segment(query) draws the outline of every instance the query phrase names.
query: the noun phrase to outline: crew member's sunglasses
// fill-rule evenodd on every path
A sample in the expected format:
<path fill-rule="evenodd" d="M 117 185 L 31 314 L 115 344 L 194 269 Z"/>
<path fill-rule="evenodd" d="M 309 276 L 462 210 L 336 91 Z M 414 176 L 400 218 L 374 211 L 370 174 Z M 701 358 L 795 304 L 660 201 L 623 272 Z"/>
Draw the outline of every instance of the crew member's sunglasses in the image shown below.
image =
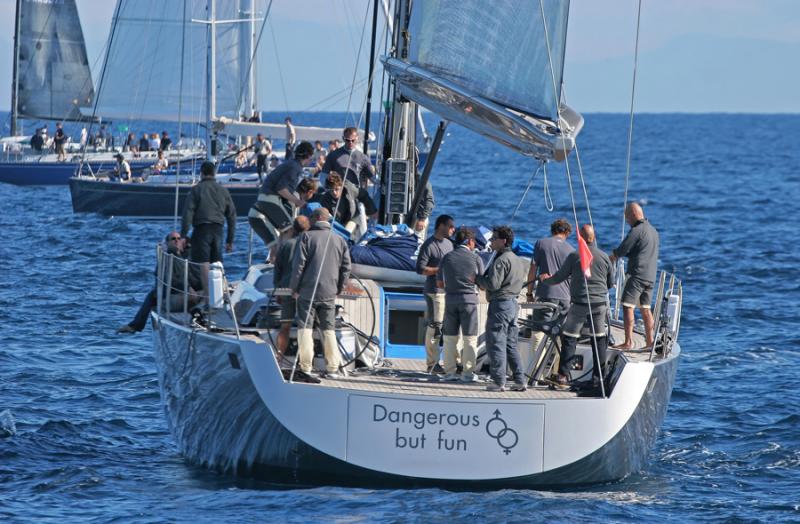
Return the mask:
<path fill-rule="evenodd" d="M 168 240 L 171 241 L 178 241 L 182 238 L 180 237 L 169 237 Z"/>

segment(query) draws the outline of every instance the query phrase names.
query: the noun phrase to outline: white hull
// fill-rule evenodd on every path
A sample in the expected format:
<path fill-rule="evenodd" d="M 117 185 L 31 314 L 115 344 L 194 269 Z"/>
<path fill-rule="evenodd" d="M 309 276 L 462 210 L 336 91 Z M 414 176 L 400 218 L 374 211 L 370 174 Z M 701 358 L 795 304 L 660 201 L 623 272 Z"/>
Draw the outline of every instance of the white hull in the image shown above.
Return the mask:
<path fill-rule="evenodd" d="M 304 482 L 464 485 L 475 487 L 576 485 L 617 480 L 643 467 L 665 414 L 681 349 L 676 345 L 667 359 L 626 363 L 616 379 L 609 398 L 534 398 L 525 394 L 506 399 L 478 389 L 462 397 L 390 392 L 326 386 L 285 381 L 269 344 L 255 336 L 197 332 L 154 315 L 154 338 L 162 396 L 170 426 L 183 454 L 191 461 L 228 472 Z"/>

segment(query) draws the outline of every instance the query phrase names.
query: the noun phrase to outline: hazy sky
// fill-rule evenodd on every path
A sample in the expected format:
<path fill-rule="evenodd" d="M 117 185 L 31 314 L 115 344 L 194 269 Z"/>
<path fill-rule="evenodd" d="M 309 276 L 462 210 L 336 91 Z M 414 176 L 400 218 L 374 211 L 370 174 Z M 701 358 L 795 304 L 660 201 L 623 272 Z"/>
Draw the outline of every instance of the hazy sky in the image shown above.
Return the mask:
<path fill-rule="evenodd" d="M 796 66 L 800 48 L 800 0 L 643 0 L 636 109 L 642 112 L 800 112 L 800 73 Z M 274 0 L 270 21 L 260 48 L 259 71 L 259 103 L 261 110 L 344 110 L 349 102 L 346 95 L 319 103 L 339 91 L 346 93 L 352 81 L 365 13 L 372 0 Z M 629 106 L 637 0 L 572 0 L 564 82 L 568 103 L 581 112 L 627 112 Z M 110 0 L 77 0 L 91 64 L 100 56 L 107 36 L 115 3 Z M 0 71 L 5 71 L 7 80 L 0 85 L 0 108 L 9 109 L 13 43 L 14 0 L 0 0 Z M 355 91 L 350 103 L 351 111 L 359 111 L 364 99 L 364 90 Z M 366 66 L 363 57 L 356 79 L 366 78 Z M 267 1 L 255 0 L 263 13 Z M 368 37 L 361 55 L 366 57 Z"/>

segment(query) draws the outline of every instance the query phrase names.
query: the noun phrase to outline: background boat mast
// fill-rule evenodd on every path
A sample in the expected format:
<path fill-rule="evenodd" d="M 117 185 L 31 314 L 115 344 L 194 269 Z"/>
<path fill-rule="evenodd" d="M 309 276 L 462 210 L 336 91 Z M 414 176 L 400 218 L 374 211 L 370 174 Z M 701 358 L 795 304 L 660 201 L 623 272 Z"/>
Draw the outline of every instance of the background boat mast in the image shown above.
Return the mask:
<path fill-rule="evenodd" d="M 17 115 L 18 93 L 18 79 L 19 57 L 19 49 L 20 39 L 19 35 L 21 22 L 21 7 L 22 0 L 16 0 L 16 14 L 15 19 L 14 42 L 13 70 L 12 77 L 12 88 L 10 132 L 11 136 L 16 136 L 18 131 L 18 119 Z"/>
<path fill-rule="evenodd" d="M 214 128 L 214 122 L 216 111 L 216 44 L 216 0 L 208 0 L 208 7 L 209 20 L 208 39 L 207 66 L 207 135 L 208 139 L 207 150 L 207 159 L 213 161 L 216 154 L 216 143 L 217 137 Z"/>

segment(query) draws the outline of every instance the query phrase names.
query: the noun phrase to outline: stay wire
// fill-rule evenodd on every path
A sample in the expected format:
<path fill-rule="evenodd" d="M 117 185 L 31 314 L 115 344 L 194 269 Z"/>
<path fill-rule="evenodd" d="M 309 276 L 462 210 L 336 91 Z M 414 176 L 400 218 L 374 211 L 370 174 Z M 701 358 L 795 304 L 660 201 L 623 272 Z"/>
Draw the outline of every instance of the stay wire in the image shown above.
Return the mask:
<path fill-rule="evenodd" d="M 317 290 L 322 271 L 325 266 L 325 261 L 329 252 L 329 248 L 332 235 L 336 234 L 334 226 L 339 206 L 344 198 L 343 192 L 337 201 L 331 216 L 331 227 L 328 233 L 323 250 L 322 260 L 315 278 L 311 296 L 309 299 L 309 307 L 302 325 L 307 326 L 312 311 L 312 307 Z M 355 128 L 360 129 L 365 115 L 367 100 L 365 94 L 358 123 Z M 290 384 L 293 380 L 299 358 L 299 355 L 293 363 L 292 370 L 290 374 L 289 380 Z M 346 173 L 351 169 L 353 161 L 352 153 L 348 158 L 348 163 L 344 173 Z M 371 83 L 378 69 L 374 69 L 373 76 L 369 80 Z M 355 86 L 351 85 L 351 91 Z M 353 194 L 353 199 L 357 196 Z M 353 80 L 355 81 L 355 75 Z"/>
<path fill-rule="evenodd" d="M 635 42 L 634 59 L 632 78 L 632 83 L 630 105 L 627 151 L 626 166 L 626 173 L 624 186 L 623 209 L 623 214 L 621 228 L 621 235 L 620 240 L 622 241 L 625 236 L 625 227 L 626 223 L 624 215 L 628 202 L 628 195 L 629 181 L 631 166 L 632 141 L 634 117 L 634 107 L 638 60 L 640 25 L 642 0 L 638 0 Z"/>
<path fill-rule="evenodd" d="M 559 129 L 562 120 L 557 86 L 553 64 L 546 17 L 543 4 L 543 0 L 539 0 L 540 9 L 542 20 L 546 46 L 550 68 L 550 72 L 558 121 Z M 574 192 L 569 164 L 569 155 L 566 155 L 565 166 L 569 189 L 573 214 L 576 226 L 576 235 L 580 235 Z M 593 339 L 597 341 L 597 334 L 591 309 L 591 302 L 588 285 L 588 280 L 586 274 L 582 272 L 587 301 L 589 305 L 590 311 L 588 316 Z M 602 366 L 599 366 L 598 373 L 600 377 L 601 393 L 604 399 L 606 397 L 605 388 L 605 378 L 603 372 Z M 596 362 L 600 363 L 598 347 L 598 343 L 592 345 L 594 353 L 596 357 Z M 578 244 L 580 248 L 580 239 L 578 239 Z"/>
<path fill-rule="evenodd" d="M 512 224 L 516 215 L 523 203 L 534 181 L 535 177 L 541 170 L 545 162 L 541 160 L 537 168 L 532 174 L 529 178 L 528 182 L 525 189 L 514 210 L 509 221 Z"/>

